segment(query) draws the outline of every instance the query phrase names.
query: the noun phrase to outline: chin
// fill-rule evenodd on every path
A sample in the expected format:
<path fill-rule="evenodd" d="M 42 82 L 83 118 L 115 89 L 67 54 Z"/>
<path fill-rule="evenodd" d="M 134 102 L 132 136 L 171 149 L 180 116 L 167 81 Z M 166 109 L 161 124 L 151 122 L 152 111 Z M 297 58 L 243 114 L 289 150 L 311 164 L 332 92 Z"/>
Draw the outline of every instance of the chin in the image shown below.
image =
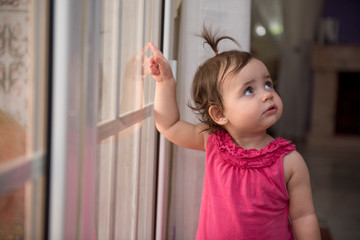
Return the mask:
<path fill-rule="evenodd" d="M 266 126 L 266 130 L 267 129 L 271 127 L 277 123 L 280 118 L 277 118 L 272 121 L 269 121 Z"/>

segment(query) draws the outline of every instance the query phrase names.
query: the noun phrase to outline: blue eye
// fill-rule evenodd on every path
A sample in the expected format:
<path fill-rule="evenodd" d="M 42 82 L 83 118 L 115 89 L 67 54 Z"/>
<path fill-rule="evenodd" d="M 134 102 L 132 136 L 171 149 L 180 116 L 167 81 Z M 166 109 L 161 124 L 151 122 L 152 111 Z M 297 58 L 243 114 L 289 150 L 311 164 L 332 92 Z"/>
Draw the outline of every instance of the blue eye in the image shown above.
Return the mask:
<path fill-rule="evenodd" d="M 250 95 L 254 92 L 252 88 L 250 87 L 249 87 L 245 90 L 244 95 Z"/>
<path fill-rule="evenodd" d="M 265 89 L 272 89 L 273 87 L 273 83 L 271 81 L 267 81 L 266 83 L 265 81 Z"/>

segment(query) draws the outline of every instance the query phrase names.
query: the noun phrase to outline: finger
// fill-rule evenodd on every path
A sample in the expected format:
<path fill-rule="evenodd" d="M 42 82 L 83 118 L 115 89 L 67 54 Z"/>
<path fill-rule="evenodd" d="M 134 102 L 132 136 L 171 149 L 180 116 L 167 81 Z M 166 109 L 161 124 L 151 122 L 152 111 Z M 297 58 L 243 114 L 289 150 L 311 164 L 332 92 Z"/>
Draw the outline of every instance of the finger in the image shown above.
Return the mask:
<path fill-rule="evenodd" d="M 162 70 L 166 69 L 166 68 L 168 64 L 167 60 L 165 58 L 161 57 L 154 57 L 154 60 L 158 66 L 160 70 Z"/>
<path fill-rule="evenodd" d="M 155 47 L 155 45 L 151 42 L 150 41 L 149 46 L 154 55 L 154 57 L 155 61 L 159 63 L 159 65 L 164 65 L 168 64 L 167 60 L 166 59 L 163 55 L 161 51 Z"/>
<path fill-rule="evenodd" d="M 159 69 L 159 65 L 156 63 L 150 63 L 149 66 L 149 68 L 154 68 Z"/>
<path fill-rule="evenodd" d="M 150 72 L 155 72 L 155 69 L 157 69 L 156 73 L 157 72 L 159 71 L 159 66 L 157 62 L 155 61 L 153 55 L 149 60 L 148 67 Z"/>
<path fill-rule="evenodd" d="M 159 66 L 156 64 L 152 65 L 149 65 L 149 69 L 152 70 L 156 70 L 154 69 L 159 70 Z"/>
<path fill-rule="evenodd" d="M 159 68 L 155 66 L 151 66 L 149 69 L 151 74 L 156 75 L 160 73 Z"/>
<path fill-rule="evenodd" d="M 149 46 L 151 50 L 155 56 L 162 56 L 163 58 L 163 55 L 161 51 L 157 48 L 155 46 L 151 41 L 149 44 Z"/>
<path fill-rule="evenodd" d="M 154 58 L 154 56 L 151 56 L 148 60 L 149 64 L 157 64 Z"/>
<path fill-rule="evenodd" d="M 146 43 L 142 48 L 141 50 L 137 51 L 137 52 L 134 57 L 131 58 L 131 61 L 138 62 L 139 60 L 144 61 L 145 53 L 148 49 L 149 47 L 149 43 Z"/>

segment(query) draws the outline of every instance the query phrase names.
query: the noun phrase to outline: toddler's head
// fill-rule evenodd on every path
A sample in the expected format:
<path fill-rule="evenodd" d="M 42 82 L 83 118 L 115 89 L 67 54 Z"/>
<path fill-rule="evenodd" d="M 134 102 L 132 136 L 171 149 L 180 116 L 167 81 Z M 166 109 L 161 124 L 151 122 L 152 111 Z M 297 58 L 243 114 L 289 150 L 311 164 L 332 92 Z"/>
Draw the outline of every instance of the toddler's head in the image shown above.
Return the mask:
<path fill-rule="evenodd" d="M 210 32 L 205 27 L 202 34 L 206 44 L 210 45 L 216 55 L 203 63 L 198 69 L 194 77 L 192 88 L 193 105 L 189 105 L 192 110 L 199 115 L 199 120 L 209 126 L 208 131 L 213 132 L 217 130 L 225 129 L 231 133 L 248 133 L 259 132 L 265 130 L 272 125 L 280 118 L 282 111 L 282 103 L 280 98 L 273 89 L 273 83 L 266 67 L 262 62 L 252 57 L 250 53 L 238 50 L 234 50 L 222 52 L 218 52 L 218 43 L 222 40 L 227 39 L 233 41 L 238 45 L 237 41 L 230 37 L 226 36 L 218 36 Z"/>
<path fill-rule="evenodd" d="M 209 108 L 214 105 L 220 109 L 224 109 L 222 93 L 223 95 L 223 86 L 227 77 L 235 75 L 252 59 L 252 55 L 246 51 L 233 50 L 222 52 L 218 52 L 218 45 L 221 40 L 227 39 L 232 41 L 239 46 L 239 43 L 231 37 L 227 36 L 219 36 L 211 32 L 204 27 L 201 37 L 205 39 L 205 43 L 209 45 L 214 52 L 214 56 L 206 61 L 201 65 L 199 67 L 194 77 L 192 85 L 192 97 L 195 104 L 189 106 L 193 111 L 199 115 L 199 120 L 209 126 L 207 130 L 211 131 L 222 129 L 223 127 L 215 122 L 211 117 L 209 113 Z"/>

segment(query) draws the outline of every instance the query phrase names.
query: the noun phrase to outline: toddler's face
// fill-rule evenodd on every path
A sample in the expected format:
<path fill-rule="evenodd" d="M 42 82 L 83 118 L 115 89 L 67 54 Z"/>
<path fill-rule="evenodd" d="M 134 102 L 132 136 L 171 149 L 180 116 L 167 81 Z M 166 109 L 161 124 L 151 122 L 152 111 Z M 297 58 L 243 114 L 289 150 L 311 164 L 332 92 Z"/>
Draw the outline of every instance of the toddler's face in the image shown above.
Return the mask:
<path fill-rule="evenodd" d="M 228 130 L 230 134 L 235 134 L 239 136 L 251 135 L 262 132 L 277 122 L 282 114 L 283 106 L 281 99 L 275 91 L 273 87 L 273 83 L 269 73 L 265 65 L 260 61 L 256 59 L 252 59 L 248 63 L 239 73 L 228 77 L 224 80 L 222 92 L 224 108 L 224 115 L 228 121 L 224 127 Z"/>

